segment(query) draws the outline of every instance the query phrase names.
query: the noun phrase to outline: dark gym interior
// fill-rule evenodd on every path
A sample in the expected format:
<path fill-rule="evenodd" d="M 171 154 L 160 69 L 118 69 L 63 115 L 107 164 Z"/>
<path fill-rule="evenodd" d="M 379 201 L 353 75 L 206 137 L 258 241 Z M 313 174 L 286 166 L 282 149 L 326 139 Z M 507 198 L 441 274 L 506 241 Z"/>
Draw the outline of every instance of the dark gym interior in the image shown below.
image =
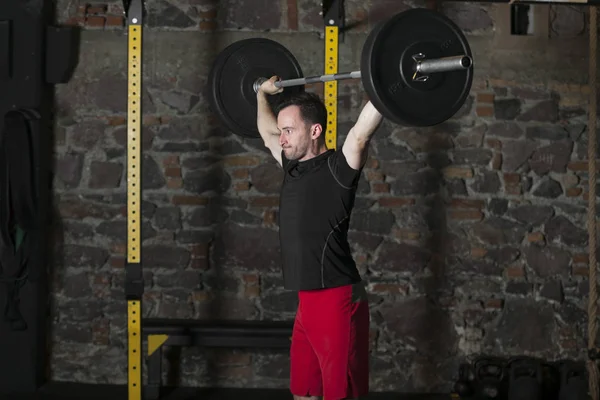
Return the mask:
<path fill-rule="evenodd" d="M 385 117 L 372 138 L 358 185 L 347 238 L 369 300 L 369 399 L 599 400 L 596 273 L 597 223 L 597 0 L 566 1 L 342 0 L 2 0 L 0 8 L 0 399 L 117 399 L 140 400 L 290 399 L 290 342 L 299 294 L 283 288 L 278 221 L 283 172 L 257 132 L 254 81 L 277 74 L 285 80 L 307 78 L 283 91 L 310 91 L 324 99 L 328 112 L 327 148 L 340 150 L 367 100 Z"/>

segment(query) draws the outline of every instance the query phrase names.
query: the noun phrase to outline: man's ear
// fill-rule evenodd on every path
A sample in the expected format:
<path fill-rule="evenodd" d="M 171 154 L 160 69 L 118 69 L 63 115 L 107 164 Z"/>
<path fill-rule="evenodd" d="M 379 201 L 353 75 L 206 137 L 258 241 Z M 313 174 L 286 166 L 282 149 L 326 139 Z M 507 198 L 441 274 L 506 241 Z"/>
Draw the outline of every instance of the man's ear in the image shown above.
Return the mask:
<path fill-rule="evenodd" d="M 319 138 L 322 134 L 322 128 L 321 124 L 313 124 L 311 128 L 311 139 L 315 140 Z"/>

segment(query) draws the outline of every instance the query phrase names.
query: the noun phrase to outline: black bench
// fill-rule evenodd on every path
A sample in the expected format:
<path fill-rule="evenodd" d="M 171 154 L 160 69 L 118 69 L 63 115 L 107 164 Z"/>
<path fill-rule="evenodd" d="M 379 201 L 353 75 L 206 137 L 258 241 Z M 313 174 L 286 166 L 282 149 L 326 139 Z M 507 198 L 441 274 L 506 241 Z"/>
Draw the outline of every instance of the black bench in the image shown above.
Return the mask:
<path fill-rule="evenodd" d="M 215 321 L 209 320 L 159 319 L 142 319 L 142 335 L 147 338 L 148 346 L 148 380 L 144 393 L 144 399 L 151 400 L 156 400 L 160 398 L 162 371 L 162 346 L 186 346 L 236 348 L 290 348 L 293 321 L 279 321 L 245 320 L 241 321 L 227 320 Z"/>

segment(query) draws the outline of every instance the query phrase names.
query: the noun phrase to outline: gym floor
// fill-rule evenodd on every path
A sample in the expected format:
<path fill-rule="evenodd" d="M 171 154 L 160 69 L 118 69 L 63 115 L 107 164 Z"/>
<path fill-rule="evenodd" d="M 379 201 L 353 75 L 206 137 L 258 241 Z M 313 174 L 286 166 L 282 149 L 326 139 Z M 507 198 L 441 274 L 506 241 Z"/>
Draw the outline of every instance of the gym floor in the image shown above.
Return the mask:
<path fill-rule="evenodd" d="M 0 400 L 119 400 L 127 400 L 127 386 L 81 384 L 77 383 L 51 383 L 40 389 L 38 393 L 31 395 L 0 395 Z M 180 388 L 174 389 L 164 388 L 161 400 L 280 400 L 292 400 L 288 390 L 274 389 L 217 389 L 195 388 Z M 449 400 L 451 395 L 418 395 L 387 393 L 373 393 L 368 396 L 367 400 Z"/>

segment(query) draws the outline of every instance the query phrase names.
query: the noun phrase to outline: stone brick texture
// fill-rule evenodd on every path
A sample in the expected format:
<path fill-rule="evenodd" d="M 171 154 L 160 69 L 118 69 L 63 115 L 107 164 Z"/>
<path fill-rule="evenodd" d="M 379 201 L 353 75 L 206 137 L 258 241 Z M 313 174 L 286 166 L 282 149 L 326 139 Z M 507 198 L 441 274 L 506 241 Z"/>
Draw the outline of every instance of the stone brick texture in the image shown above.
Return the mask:
<path fill-rule="evenodd" d="M 482 353 L 500 355 L 533 354 L 549 359 L 583 356 L 586 345 L 588 278 L 587 194 L 589 185 L 587 167 L 587 36 L 569 22 L 578 21 L 570 7 L 555 6 L 554 31 L 578 38 L 570 48 L 550 43 L 547 49 L 502 51 L 494 48 L 496 5 L 464 2 L 438 5 L 468 36 L 473 50 L 476 70 L 470 97 L 453 118 L 435 127 L 419 128 L 383 122 L 370 146 L 370 155 L 359 185 L 350 234 L 353 253 L 368 287 L 371 304 L 371 383 L 373 391 L 429 392 L 450 390 L 461 360 Z M 244 139 L 223 128 L 207 104 L 205 90 L 211 61 L 227 44 L 248 37 L 265 36 L 286 45 L 298 59 L 307 75 L 323 73 L 323 21 L 318 0 L 147 0 L 144 37 L 143 96 L 143 215 L 144 317 L 275 319 L 293 319 L 297 302 L 296 293 L 282 291 L 277 226 L 278 198 L 282 173 L 258 139 Z M 58 10 L 59 21 L 83 27 L 80 61 L 72 82 L 57 88 L 53 177 L 55 262 L 53 266 L 51 308 L 52 334 L 51 367 L 54 380 L 109 383 L 126 383 L 127 335 L 124 275 L 126 244 L 126 160 L 127 44 L 122 1 L 84 2 L 61 0 Z M 180 363 L 179 374 L 171 383 L 181 385 L 247 387 L 288 387 L 289 355 L 272 351 L 210 350 L 184 348 L 179 361 L 166 354 L 165 364 Z M 431 6 L 431 1 L 346 1 L 348 27 L 339 46 L 340 71 L 358 69 L 363 39 L 376 22 L 407 8 Z M 366 99 L 360 81 L 343 81 L 339 85 L 338 143 L 339 147 Z M 565 53 L 578 51 L 581 56 L 566 58 Z M 322 94 L 321 85 L 306 88 Z"/>

